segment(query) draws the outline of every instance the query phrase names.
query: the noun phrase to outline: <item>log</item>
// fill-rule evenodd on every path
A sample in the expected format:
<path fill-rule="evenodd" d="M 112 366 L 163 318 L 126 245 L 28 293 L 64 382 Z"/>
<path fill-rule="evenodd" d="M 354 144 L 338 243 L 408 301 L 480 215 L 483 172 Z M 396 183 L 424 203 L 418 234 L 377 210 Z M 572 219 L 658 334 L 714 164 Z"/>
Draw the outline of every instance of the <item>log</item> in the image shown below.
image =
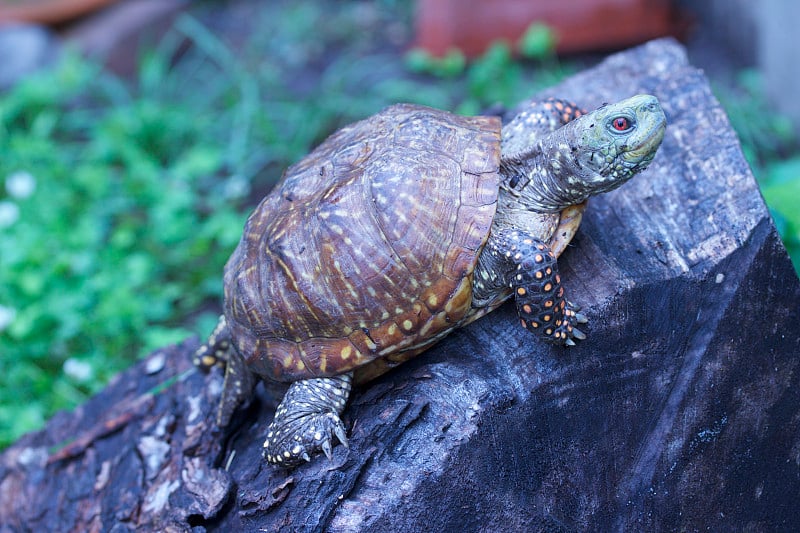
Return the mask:
<path fill-rule="evenodd" d="M 574 99 L 589 108 L 645 91 L 659 96 L 669 122 L 666 138 L 651 168 L 620 189 L 591 201 L 580 231 L 560 262 L 567 289 L 589 317 L 588 339 L 572 349 L 544 345 L 520 329 L 510 305 L 453 334 L 411 362 L 355 391 L 344 417 L 350 436 L 350 447 L 337 446 L 330 461 L 323 457 L 291 471 L 268 466 L 261 460 L 261 445 L 276 402 L 266 389 L 221 432 L 213 422 L 222 376 L 198 373 L 189 363 L 198 338 L 154 352 L 74 412 L 57 414 L 42 431 L 24 436 L 0 457 L 0 531 L 123 531 L 127 530 L 192 531 L 599 531 L 800 530 L 800 378 L 800 286 L 729 123 L 702 73 L 689 65 L 683 48 L 672 40 L 659 40 L 613 56 L 545 93 Z"/>

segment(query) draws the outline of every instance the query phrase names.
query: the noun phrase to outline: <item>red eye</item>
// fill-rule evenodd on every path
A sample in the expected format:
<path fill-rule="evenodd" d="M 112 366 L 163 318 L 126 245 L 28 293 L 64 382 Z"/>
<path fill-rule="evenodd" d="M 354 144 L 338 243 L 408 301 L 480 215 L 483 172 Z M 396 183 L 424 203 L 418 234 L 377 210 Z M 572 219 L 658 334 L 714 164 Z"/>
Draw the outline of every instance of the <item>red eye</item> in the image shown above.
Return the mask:
<path fill-rule="evenodd" d="M 612 125 L 617 131 L 624 131 L 630 128 L 630 124 L 627 118 L 623 117 L 618 117 L 613 120 Z"/>

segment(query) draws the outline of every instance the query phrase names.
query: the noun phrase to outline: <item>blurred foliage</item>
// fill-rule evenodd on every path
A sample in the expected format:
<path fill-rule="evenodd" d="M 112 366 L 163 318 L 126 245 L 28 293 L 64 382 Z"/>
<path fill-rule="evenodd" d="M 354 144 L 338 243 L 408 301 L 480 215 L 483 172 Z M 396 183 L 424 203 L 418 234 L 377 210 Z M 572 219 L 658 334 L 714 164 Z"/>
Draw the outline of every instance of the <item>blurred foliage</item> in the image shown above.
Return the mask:
<path fill-rule="evenodd" d="M 7 213 L 0 224 L 0 302 L 0 376 L 0 441 L 5 442 L 36 425 L 55 410 L 76 405 L 139 355 L 190 335 L 187 318 L 196 313 L 206 299 L 220 297 L 218 278 L 227 252 L 237 242 L 244 218 L 229 190 L 234 177 L 220 178 L 231 162 L 212 126 L 218 116 L 201 114 L 189 102 L 152 94 L 146 84 L 132 92 L 88 63 L 71 55 L 55 70 L 27 79 L 0 99 L 0 184 L 0 211 Z M 156 57 L 143 60 L 143 72 L 155 68 Z"/>
<path fill-rule="evenodd" d="M 526 66 L 513 58 L 508 45 L 498 44 L 472 64 L 455 55 L 437 67 L 409 69 L 414 62 L 386 44 L 386 33 L 402 35 L 407 5 L 384 1 L 373 6 L 351 3 L 326 8 L 314 1 L 269 3 L 254 22 L 261 29 L 234 46 L 195 18 L 183 17 L 155 49 L 143 53 L 134 81 L 123 80 L 75 55 L 69 55 L 55 68 L 24 80 L 0 98 L 0 289 L 0 446 L 10 443 L 22 433 L 40 426 L 55 410 L 74 407 L 136 359 L 161 346 L 211 331 L 220 307 L 222 266 L 238 241 L 245 217 L 285 169 L 339 125 L 362 118 L 399 99 L 473 113 L 498 102 L 511 104 L 564 75 L 540 37 L 530 37 L 529 49 L 540 56 Z"/>
<path fill-rule="evenodd" d="M 512 49 L 510 44 L 501 40 L 490 45 L 483 55 L 469 63 L 461 50 L 453 49 L 441 57 L 435 57 L 421 49 L 413 49 L 406 54 L 406 66 L 410 71 L 440 78 L 440 85 L 451 95 L 462 95 L 457 105 L 449 108 L 463 114 L 477 114 L 489 107 L 497 105 L 511 106 L 532 96 L 536 91 L 555 84 L 573 72 L 573 68 L 558 61 L 555 55 L 555 35 L 551 29 L 539 23 L 533 23 Z"/>
<path fill-rule="evenodd" d="M 800 272 L 800 210 L 797 205 L 800 200 L 800 142 L 788 117 L 776 113 L 765 97 L 762 77 L 758 71 L 750 69 L 740 71 L 733 85 L 715 88 L 715 92 L 726 111 L 733 127 L 739 137 L 743 151 L 759 183 L 762 193 L 793 263 L 796 271 Z"/>

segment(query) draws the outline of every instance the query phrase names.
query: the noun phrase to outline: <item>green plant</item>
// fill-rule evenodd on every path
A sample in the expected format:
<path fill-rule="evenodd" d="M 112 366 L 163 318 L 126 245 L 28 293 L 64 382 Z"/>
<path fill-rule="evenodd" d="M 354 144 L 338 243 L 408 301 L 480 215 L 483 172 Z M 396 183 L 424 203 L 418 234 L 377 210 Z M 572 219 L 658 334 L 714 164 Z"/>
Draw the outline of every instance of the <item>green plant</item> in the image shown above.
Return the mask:
<path fill-rule="evenodd" d="M 517 43 L 517 47 L 523 57 L 530 59 L 535 59 L 541 61 L 555 61 L 555 47 L 557 43 L 557 36 L 554 30 L 545 24 L 537 22 L 533 22 L 526 30 Z"/>
<path fill-rule="evenodd" d="M 797 202 L 800 198 L 800 146 L 789 118 L 776 113 L 766 98 L 761 76 L 757 70 L 745 69 L 739 73 L 732 87 L 716 87 L 717 95 L 723 105 L 740 140 L 743 152 L 748 160 L 796 270 L 800 273 L 800 212 L 797 208 Z"/>
<path fill-rule="evenodd" d="M 540 23 L 532 23 L 514 47 L 524 61 L 517 58 L 510 44 L 501 40 L 490 45 L 484 53 L 469 63 L 461 51 L 454 48 L 442 57 L 436 57 L 421 49 L 413 49 L 406 54 L 405 60 L 407 68 L 413 72 L 434 76 L 444 83 L 447 93 L 457 100 L 449 108 L 464 114 L 476 114 L 493 105 L 511 106 L 527 98 L 538 90 L 556 83 L 565 77 L 573 70 L 571 66 L 559 63 L 555 55 L 556 34 L 548 27 Z"/>
<path fill-rule="evenodd" d="M 216 140 L 207 136 L 212 118 L 204 119 L 192 108 L 177 101 L 152 97 L 145 86 L 139 95 L 120 91 L 118 82 L 85 61 L 70 57 L 55 70 L 25 81 L 0 100 L 0 152 L 0 180 L 5 184 L 0 196 L 0 250 L 0 327 L 0 371 L 4 381 L 0 393 L 0 442 L 5 442 L 39 423 L 55 409 L 73 406 L 137 357 L 159 346 L 185 338 L 190 332 L 186 321 L 207 299 L 220 296 L 218 277 L 227 251 L 236 243 L 244 217 L 236 208 L 237 197 L 211 194 L 227 184 L 216 179 L 226 165 L 226 155 Z"/>
<path fill-rule="evenodd" d="M 788 159 L 772 163 L 768 165 L 762 187 L 762 192 L 765 200 L 771 211 L 779 232 L 793 262 L 796 271 L 800 272 L 800 210 L 797 205 L 800 200 L 800 155 L 796 155 Z"/>
<path fill-rule="evenodd" d="M 420 48 L 414 48 L 407 53 L 405 59 L 407 68 L 413 72 L 432 75 L 437 77 L 444 78 L 460 76 L 464 71 L 467 65 L 467 58 L 459 48 L 451 48 L 444 56 L 440 57 L 433 56 L 425 50 Z"/>

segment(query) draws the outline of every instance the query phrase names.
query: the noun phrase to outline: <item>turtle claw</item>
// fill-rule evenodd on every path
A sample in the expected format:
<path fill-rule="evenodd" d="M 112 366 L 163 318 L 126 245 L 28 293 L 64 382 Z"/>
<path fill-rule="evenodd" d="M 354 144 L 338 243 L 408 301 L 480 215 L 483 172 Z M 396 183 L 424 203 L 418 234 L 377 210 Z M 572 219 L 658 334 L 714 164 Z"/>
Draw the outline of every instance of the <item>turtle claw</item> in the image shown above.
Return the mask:
<path fill-rule="evenodd" d="M 330 460 L 333 456 L 333 447 L 337 440 L 346 446 L 348 444 L 345 427 L 339 416 L 345 405 L 351 387 L 352 373 L 332 377 L 307 379 L 293 382 L 277 409 L 273 420 L 268 429 L 264 445 L 264 456 L 269 463 L 286 467 L 292 467 L 311 461 L 316 453 L 324 453 Z"/>
<path fill-rule="evenodd" d="M 323 441 L 321 445 L 322 450 L 328 459 L 331 460 L 332 458 L 332 446 L 331 441 L 332 440 L 328 439 L 324 441 Z"/>
<path fill-rule="evenodd" d="M 573 327 L 572 332 L 572 337 L 577 339 L 580 340 L 584 340 L 587 338 L 585 334 L 580 330 L 576 328 Z"/>
<path fill-rule="evenodd" d="M 566 307 L 568 311 L 568 314 L 574 317 L 575 322 L 581 324 L 589 322 L 587 316 L 579 312 L 582 308 L 581 306 L 567 300 L 566 303 Z"/>
<path fill-rule="evenodd" d="M 327 412 L 308 415 L 295 420 L 291 425 L 276 427 L 274 423 L 270 426 L 264 445 L 264 456 L 268 462 L 285 467 L 293 467 L 310 461 L 315 453 L 322 452 L 329 459 L 333 458 L 334 437 L 347 446 L 346 433 L 343 424 L 337 415 L 332 412 Z"/>
<path fill-rule="evenodd" d="M 344 429 L 341 424 L 334 426 L 334 433 L 337 438 L 341 444 L 347 448 L 349 448 L 349 443 Z"/>
<path fill-rule="evenodd" d="M 333 438 L 338 439 L 344 446 L 349 448 L 345 430 L 343 424 L 340 419 L 335 413 L 328 412 L 322 420 L 323 430 L 315 432 L 314 441 L 311 445 L 313 451 L 321 450 L 330 461 L 333 457 Z M 321 440 L 317 438 L 321 436 Z"/>
<path fill-rule="evenodd" d="M 567 300 L 565 314 L 567 318 L 568 326 L 566 331 L 567 335 L 565 342 L 566 346 L 575 346 L 575 340 L 584 340 L 587 338 L 586 334 L 573 325 L 578 324 L 585 324 L 589 322 L 587 316 L 579 312 L 581 307 Z"/>

